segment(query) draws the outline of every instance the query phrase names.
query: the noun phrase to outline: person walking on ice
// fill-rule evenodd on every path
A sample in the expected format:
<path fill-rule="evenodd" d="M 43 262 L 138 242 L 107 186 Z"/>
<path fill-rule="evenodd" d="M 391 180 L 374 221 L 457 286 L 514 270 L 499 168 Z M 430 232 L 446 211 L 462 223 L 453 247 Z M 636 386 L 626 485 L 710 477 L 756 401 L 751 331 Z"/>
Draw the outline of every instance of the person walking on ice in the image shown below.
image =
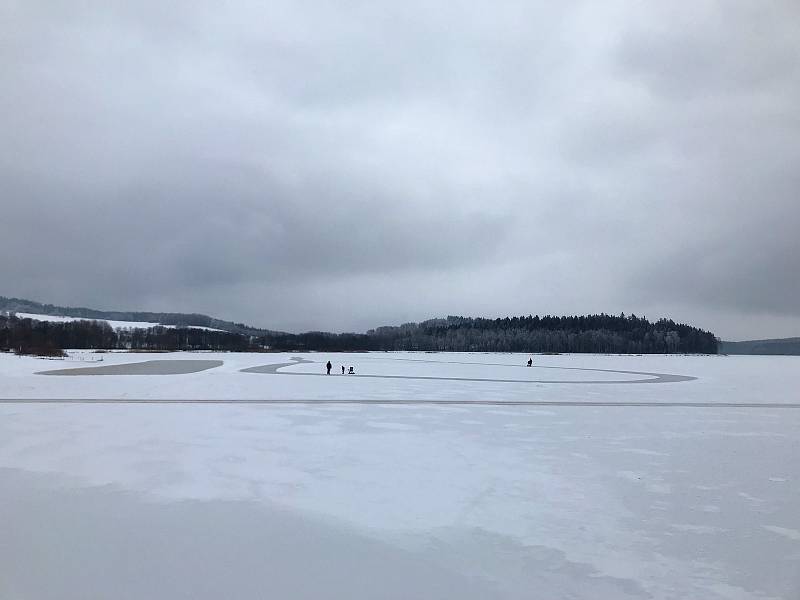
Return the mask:
<path fill-rule="evenodd" d="M 332 365 L 330 361 L 328 361 L 326 365 L 327 373 L 329 376 L 332 368 Z"/>
<path fill-rule="evenodd" d="M 532 358 L 529 358 L 528 362 L 527 360 L 527 366 L 530 367 L 532 366 Z"/>
<path fill-rule="evenodd" d="M 342 374 L 345 374 L 345 366 L 343 365 L 342 364 L 341 369 Z"/>

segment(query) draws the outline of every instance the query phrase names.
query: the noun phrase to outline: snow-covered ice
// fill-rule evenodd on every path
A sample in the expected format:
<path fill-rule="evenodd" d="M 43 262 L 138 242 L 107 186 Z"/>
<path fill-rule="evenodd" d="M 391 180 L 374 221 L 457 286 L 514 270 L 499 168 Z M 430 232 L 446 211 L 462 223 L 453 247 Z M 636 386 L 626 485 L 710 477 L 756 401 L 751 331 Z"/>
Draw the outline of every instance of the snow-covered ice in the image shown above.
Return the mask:
<path fill-rule="evenodd" d="M 789 407 L 800 399 L 800 359 L 792 357 L 626 356 L 573 355 L 534 357 L 534 369 L 522 367 L 528 356 L 475 354 L 304 354 L 306 360 L 269 374 L 241 372 L 265 364 L 292 363 L 292 354 L 110 354 L 102 364 L 178 359 L 222 360 L 223 365 L 193 374 L 154 376 L 42 376 L 39 371 L 82 365 L 0 355 L 0 399 L 121 399 L 124 404 L 0 404 L 0 529 L 0 598 L 216 598 L 220 597 L 365 598 L 793 599 L 800 594 L 800 408 Z M 308 400 L 303 404 L 135 404 L 134 400 Z M 621 383 L 642 377 L 608 370 L 689 375 L 696 380 L 664 383 Z M 393 378 L 320 374 L 329 358 L 339 374 L 343 363 L 364 375 L 389 375 Z M 463 400 L 455 405 L 392 404 L 400 400 Z M 313 404 L 315 400 L 383 400 L 381 404 Z M 563 402 L 561 406 L 481 404 L 487 402 Z M 629 407 L 569 404 L 587 402 L 633 402 Z"/>

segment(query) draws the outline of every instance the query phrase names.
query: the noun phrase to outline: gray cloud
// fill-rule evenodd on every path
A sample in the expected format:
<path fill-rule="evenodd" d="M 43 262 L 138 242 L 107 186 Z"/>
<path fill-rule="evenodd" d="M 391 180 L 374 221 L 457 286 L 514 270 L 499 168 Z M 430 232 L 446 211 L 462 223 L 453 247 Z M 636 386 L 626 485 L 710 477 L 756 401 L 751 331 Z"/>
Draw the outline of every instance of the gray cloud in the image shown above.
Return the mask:
<path fill-rule="evenodd" d="M 795 2 L 776 2 L 756 10 L 750 3 L 721 1 L 696 6 L 574 2 L 557 7 L 547 3 L 336 3 L 310 2 L 233 3 L 11 2 L 0 9 L 5 26 L 0 34 L 0 174 L 3 218 L 0 222 L 0 294 L 111 308 L 201 311 L 275 328 L 344 330 L 446 314 L 629 312 L 691 320 L 727 338 L 800 334 L 797 166 L 800 162 L 800 33 Z"/>

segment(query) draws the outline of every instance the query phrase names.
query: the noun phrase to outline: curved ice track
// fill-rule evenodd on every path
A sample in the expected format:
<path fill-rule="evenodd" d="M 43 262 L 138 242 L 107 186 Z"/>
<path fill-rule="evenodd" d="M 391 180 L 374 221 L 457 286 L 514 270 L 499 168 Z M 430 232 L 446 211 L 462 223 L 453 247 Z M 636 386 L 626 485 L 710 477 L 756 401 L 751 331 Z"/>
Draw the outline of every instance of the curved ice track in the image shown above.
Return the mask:
<path fill-rule="evenodd" d="M 648 377 L 643 379 L 617 380 L 545 380 L 523 379 L 500 379 L 456 377 L 394 375 L 363 374 L 349 375 L 350 377 L 392 379 L 473 382 L 539 384 L 629 384 L 652 383 L 671 383 L 697 380 L 692 376 L 636 371 L 569 367 L 549 367 L 537 365 L 529 368 L 612 373 L 630 375 L 639 375 Z M 300 357 L 292 357 L 292 362 L 266 365 L 242 369 L 240 372 L 266 374 L 302 376 L 328 376 L 323 373 L 304 373 L 279 370 L 297 364 L 316 362 Z M 466 364 L 484 366 L 498 366 L 515 367 L 518 365 L 511 365 L 495 363 L 483 363 L 448 361 L 428 361 L 421 359 L 400 359 L 393 360 L 400 360 L 433 364 Z"/>

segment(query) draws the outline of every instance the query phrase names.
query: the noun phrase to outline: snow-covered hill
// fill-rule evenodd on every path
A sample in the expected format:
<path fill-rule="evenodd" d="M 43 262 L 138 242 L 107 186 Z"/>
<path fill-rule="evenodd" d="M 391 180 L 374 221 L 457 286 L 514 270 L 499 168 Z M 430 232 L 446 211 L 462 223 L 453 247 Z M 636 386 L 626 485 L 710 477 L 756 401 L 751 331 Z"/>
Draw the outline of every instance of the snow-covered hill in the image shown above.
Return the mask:
<path fill-rule="evenodd" d="M 101 319 L 84 319 L 76 317 L 53 315 L 18 312 L 14 314 L 19 318 L 41 321 L 58 322 L 69 322 L 85 320 L 106 321 L 114 330 L 125 329 L 145 329 L 153 327 L 160 326 L 167 328 L 176 328 L 176 325 L 165 325 L 155 322 L 133 321 L 124 321 Z M 222 330 L 208 327 L 198 326 L 186 326 L 186 328 L 210 331 L 224 331 Z"/>

